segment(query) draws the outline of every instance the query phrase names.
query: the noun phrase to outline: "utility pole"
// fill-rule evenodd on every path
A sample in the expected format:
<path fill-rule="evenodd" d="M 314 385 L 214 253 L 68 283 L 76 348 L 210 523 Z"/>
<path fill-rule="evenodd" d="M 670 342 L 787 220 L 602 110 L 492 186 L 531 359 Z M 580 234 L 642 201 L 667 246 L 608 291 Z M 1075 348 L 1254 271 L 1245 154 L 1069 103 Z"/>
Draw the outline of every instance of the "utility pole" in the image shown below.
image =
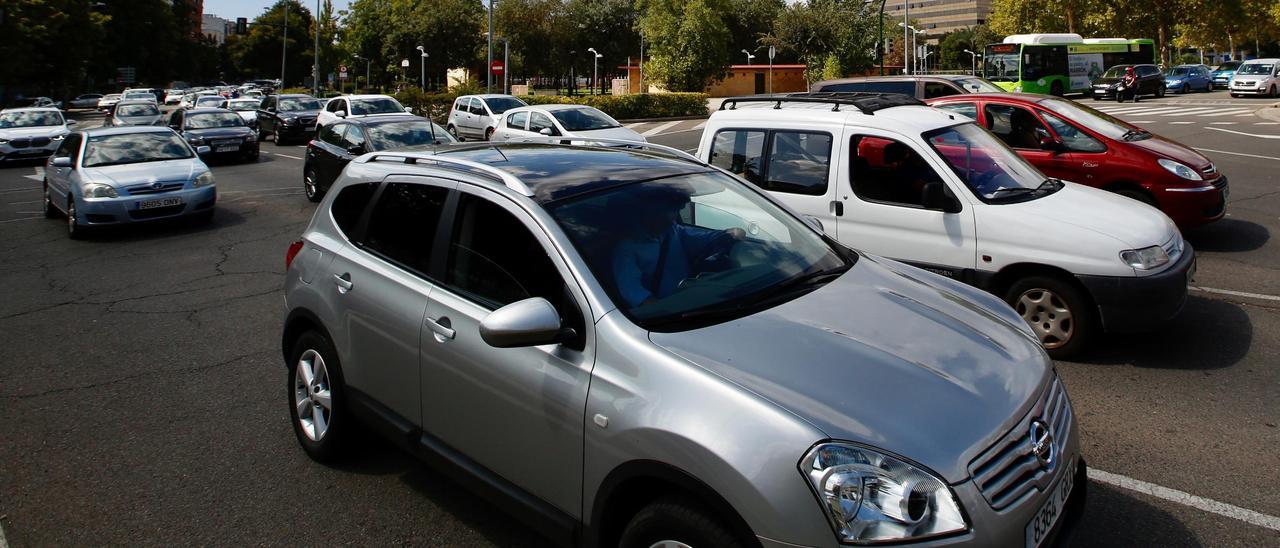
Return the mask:
<path fill-rule="evenodd" d="M 420 89 L 425 92 L 425 62 L 428 56 L 428 55 L 425 51 L 424 46 L 420 45 L 415 48 L 420 52 Z"/>
<path fill-rule="evenodd" d="M 493 42 L 494 38 L 493 17 L 493 5 L 496 0 L 487 0 L 488 10 L 488 33 L 487 37 L 488 43 L 487 47 L 488 55 L 488 61 L 486 67 L 487 76 L 486 93 L 492 93 L 493 77 Z"/>
<path fill-rule="evenodd" d="M 503 94 L 509 94 L 509 74 L 510 70 L 509 59 L 509 39 L 503 37 L 504 49 L 503 82 Z"/>
<path fill-rule="evenodd" d="M 314 59 L 313 72 L 313 94 L 318 96 L 320 72 L 319 58 L 318 57 L 320 40 L 319 42 L 320 26 L 319 18 L 320 14 L 320 0 L 317 0 L 316 16 L 313 20 L 315 21 Z"/>
<path fill-rule="evenodd" d="M 904 74 L 910 74 L 908 59 L 910 51 L 910 43 L 909 39 L 910 35 L 909 20 L 909 10 L 910 0 L 904 0 L 904 22 L 901 24 L 904 29 L 903 59 L 904 65 L 903 70 Z"/>
<path fill-rule="evenodd" d="M 285 82 L 285 72 L 287 52 L 287 40 L 288 22 L 289 2 L 286 2 L 282 5 L 284 9 L 284 26 L 282 38 L 282 50 L 281 73 L 281 78 L 280 87 L 282 91 L 286 87 Z"/>
<path fill-rule="evenodd" d="M 643 35 L 641 35 L 640 40 L 640 51 L 639 66 L 639 85 L 640 93 L 645 93 L 645 90 L 643 82 L 643 65 L 644 61 L 643 52 Z"/>

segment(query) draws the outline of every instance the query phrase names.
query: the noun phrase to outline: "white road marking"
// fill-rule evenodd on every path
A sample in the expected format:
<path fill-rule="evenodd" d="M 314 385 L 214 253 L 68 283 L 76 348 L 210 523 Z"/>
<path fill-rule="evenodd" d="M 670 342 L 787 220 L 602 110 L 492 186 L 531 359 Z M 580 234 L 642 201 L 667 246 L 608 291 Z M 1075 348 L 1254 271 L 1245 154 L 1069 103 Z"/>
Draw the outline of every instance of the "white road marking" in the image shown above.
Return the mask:
<path fill-rule="evenodd" d="M 1272 530 L 1280 532 L 1280 517 L 1267 515 L 1251 510 L 1194 495 L 1180 491 L 1093 468 L 1089 470 L 1089 478 L 1103 483 L 1137 492 L 1175 503 L 1184 505 Z"/>
<path fill-rule="evenodd" d="M 1221 111 L 1208 114 L 1203 114 L 1199 115 L 1200 117 L 1215 116 L 1226 116 L 1230 115 L 1248 113 L 1252 113 L 1254 109 L 1231 109 L 1229 110 Z"/>
<path fill-rule="evenodd" d="M 43 176 L 39 174 L 30 174 L 22 176 L 27 179 L 39 182 L 43 182 Z"/>
<path fill-rule="evenodd" d="M 282 190 L 298 190 L 300 187 L 296 185 L 294 186 L 274 187 L 268 188 L 245 190 L 240 190 L 220 191 L 219 194 L 235 194 L 240 193 L 263 192 Z"/>
<path fill-rule="evenodd" d="M 1210 125 L 1234 125 L 1237 123 L 1235 122 L 1220 121 L 1216 121 L 1214 122 L 1210 122 Z M 1208 128 L 1211 129 L 1216 129 L 1214 128 Z"/>
<path fill-rule="evenodd" d="M 1124 114 L 1143 115 L 1145 116 L 1161 114 L 1185 110 L 1185 107 L 1174 107 L 1152 108 L 1147 107 L 1139 110 L 1124 112 Z"/>
<path fill-rule="evenodd" d="M 11 202 L 7 204 L 12 205 L 25 204 L 38 203 L 42 202 L 42 200 L 35 200 L 31 201 Z"/>
<path fill-rule="evenodd" d="M 692 128 L 690 129 L 695 130 L 701 129 L 706 126 L 707 121 L 702 121 L 696 125 Z"/>
<path fill-rule="evenodd" d="M 1169 122 L 1170 125 L 1187 125 L 1192 124 L 1195 122 L 1183 121 L 1172 121 L 1174 122 Z"/>
<path fill-rule="evenodd" d="M 1197 108 L 1191 108 L 1183 109 L 1179 111 L 1160 115 L 1163 116 L 1182 116 L 1209 112 L 1219 110 L 1215 108 L 1205 108 L 1201 107 Z"/>
<path fill-rule="evenodd" d="M 1269 126 L 1280 125 L 1280 122 L 1256 122 L 1255 125 L 1265 126 Z"/>
<path fill-rule="evenodd" d="M 654 128 L 647 130 L 641 134 L 646 137 L 658 134 L 680 123 L 682 121 L 672 121 L 660 125 Z"/>
<path fill-rule="evenodd" d="M 1137 124 L 1148 124 L 1153 123 L 1156 121 L 1154 120 L 1132 120 L 1128 122 L 1130 123 Z"/>
<path fill-rule="evenodd" d="M 0 525 L 0 548 L 10 548 L 6 538 L 2 525 Z"/>
<path fill-rule="evenodd" d="M 30 188 L 25 188 L 9 189 L 0 191 L 0 194 L 7 194 L 21 192 L 30 192 L 39 191 L 43 190 L 39 187 L 28 187 Z"/>
<path fill-rule="evenodd" d="M 0 224 L 16 222 L 28 220 L 43 219 L 43 216 L 36 216 L 32 217 L 20 218 L 0 221 Z"/>
<path fill-rule="evenodd" d="M 1271 301 L 1280 301 L 1280 296 L 1269 295 L 1256 293 L 1244 292 L 1204 287 L 1196 286 L 1189 286 L 1189 288 L 1194 290 L 1208 293 L 1219 294 Z"/>
<path fill-rule="evenodd" d="M 301 157 L 294 156 L 280 153 L 276 152 L 278 153 L 273 153 L 277 156 L 279 156 L 293 159 L 298 160 L 303 160 L 303 158 Z"/>
<path fill-rule="evenodd" d="M 1227 151 L 1194 147 L 1197 150 L 1204 152 L 1208 152 L 1240 156 L 1247 157 L 1280 161 L 1280 157 L 1275 157 Z"/>
<path fill-rule="evenodd" d="M 1206 129 L 1210 129 L 1239 135 L 1271 140 L 1280 139 L 1280 135 L 1264 134 L 1256 134 L 1243 132 L 1221 128 L 1209 127 Z M 1225 125 L 1233 125 L 1235 122 L 1215 122 L 1212 124 Z"/>

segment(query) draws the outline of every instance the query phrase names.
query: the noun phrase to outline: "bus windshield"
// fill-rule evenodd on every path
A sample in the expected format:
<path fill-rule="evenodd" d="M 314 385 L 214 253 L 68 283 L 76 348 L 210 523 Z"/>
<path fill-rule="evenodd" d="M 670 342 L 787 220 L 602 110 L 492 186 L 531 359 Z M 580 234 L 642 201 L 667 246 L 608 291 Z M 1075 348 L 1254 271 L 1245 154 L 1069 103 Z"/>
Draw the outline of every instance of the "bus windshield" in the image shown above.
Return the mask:
<path fill-rule="evenodd" d="M 989 48 L 984 60 L 984 71 L 986 80 L 998 82 L 1002 81 L 1013 82 L 1020 80 L 1020 55 L 1016 50 L 1011 53 L 995 53 Z"/>

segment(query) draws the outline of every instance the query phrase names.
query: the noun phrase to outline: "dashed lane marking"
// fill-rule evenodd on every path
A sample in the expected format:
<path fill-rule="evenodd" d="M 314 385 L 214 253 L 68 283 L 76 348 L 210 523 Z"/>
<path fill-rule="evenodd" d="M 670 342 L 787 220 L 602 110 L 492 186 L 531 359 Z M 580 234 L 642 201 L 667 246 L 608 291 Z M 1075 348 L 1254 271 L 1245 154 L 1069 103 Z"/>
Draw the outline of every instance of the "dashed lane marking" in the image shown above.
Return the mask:
<path fill-rule="evenodd" d="M 681 123 L 681 121 L 672 121 L 660 125 L 646 131 L 642 133 L 642 136 L 650 136 L 662 133 L 664 131 Z"/>
<path fill-rule="evenodd" d="M 1228 110 L 1205 114 L 1197 115 L 1201 117 L 1218 116 L 1226 116 L 1240 114 L 1252 114 L 1253 109 L 1231 109 L 1233 110 Z"/>
<path fill-rule="evenodd" d="M 298 160 L 304 160 L 302 159 L 304 158 L 295 156 L 284 154 L 277 152 L 272 154 L 274 154 L 274 155 L 293 159 Z"/>
<path fill-rule="evenodd" d="M 1131 123 L 1138 124 L 1146 124 L 1155 123 L 1155 120 L 1133 120 L 1129 122 Z"/>
<path fill-rule="evenodd" d="M 1256 293 L 1244 292 L 1196 286 L 1187 286 L 1193 290 L 1209 293 L 1227 295 L 1269 301 L 1280 301 L 1280 296 L 1269 295 Z"/>
<path fill-rule="evenodd" d="M 1208 152 L 1254 158 L 1280 161 L 1280 157 L 1276 157 L 1259 155 L 1229 151 L 1192 147 L 1203 152 Z"/>
<path fill-rule="evenodd" d="M 1214 122 L 1210 122 L 1210 125 L 1236 125 L 1236 122 L 1220 121 L 1216 121 Z M 1209 129 L 1213 129 L 1215 128 L 1211 128 Z"/>
<path fill-rule="evenodd" d="M 1184 492 L 1101 470 L 1095 468 L 1089 470 L 1089 479 L 1137 492 L 1175 503 L 1191 507 L 1275 531 L 1280 531 L 1280 517 L 1273 516 Z"/>
<path fill-rule="evenodd" d="M 1267 126 L 1271 126 L 1280 125 L 1280 122 L 1257 122 L 1253 125 Z"/>
<path fill-rule="evenodd" d="M 40 219 L 44 219 L 44 216 L 35 216 L 31 217 L 28 217 L 12 219 L 0 221 L 0 224 L 2 224 L 22 221 Z M 4 548 L 1 545 L 0 548 Z"/>
<path fill-rule="evenodd" d="M 1173 121 L 1168 123 L 1171 125 L 1187 125 L 1192 124 L 1195 122 L 1183 121 Z"/>

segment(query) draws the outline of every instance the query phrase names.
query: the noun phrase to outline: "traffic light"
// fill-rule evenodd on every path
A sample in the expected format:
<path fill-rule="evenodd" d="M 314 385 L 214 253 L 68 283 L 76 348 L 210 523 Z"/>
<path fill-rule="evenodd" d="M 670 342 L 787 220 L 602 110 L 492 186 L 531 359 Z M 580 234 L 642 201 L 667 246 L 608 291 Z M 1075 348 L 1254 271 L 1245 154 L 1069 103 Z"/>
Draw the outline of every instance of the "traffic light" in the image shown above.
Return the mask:
<path fill-rule="evenodd" d="M 241 35 L 247 34 L 247 19 L 242 17 L 236 19 L 236 34 Z"/>

